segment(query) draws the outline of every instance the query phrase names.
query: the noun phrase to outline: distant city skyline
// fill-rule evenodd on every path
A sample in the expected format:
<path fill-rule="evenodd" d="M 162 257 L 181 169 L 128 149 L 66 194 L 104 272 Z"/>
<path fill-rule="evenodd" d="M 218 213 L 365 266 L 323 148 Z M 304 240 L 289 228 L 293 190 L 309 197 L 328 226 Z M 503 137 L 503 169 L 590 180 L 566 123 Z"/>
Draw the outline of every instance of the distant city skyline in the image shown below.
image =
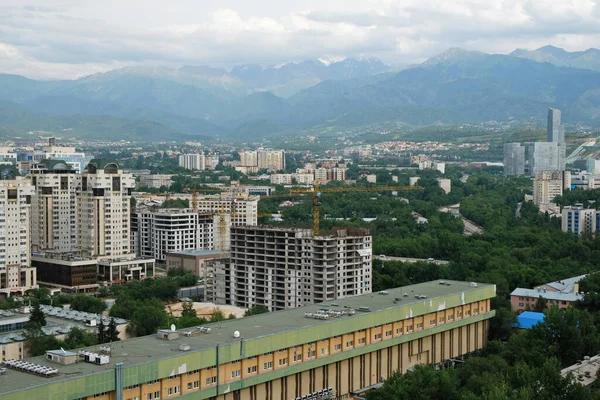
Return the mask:
<path fill-rule="evenodd" d="M 495 53 L 508 53 L 517 48 L 535 49 L 550 44 L 572 51 L 584 50 L 600 43 L 600 5 L 593 1 L 558 1 L 551 4 L 523 0 L 478 2 L 463 0 L 452 2 L 434 1 L 430 2 L 375 0 L 365 2 L 333 0 L 326 2 L 307 0 L 300 3 L 267 0 L 248 2 L 239 0 L 198 2 L 190 0 L 183 0 L 167 5 L 156 0 L 117 2 L 113 1 L 97 2 L 86 0 L 4 0 L 0 6 L 0 73 L 18 74 L 33 78 L 54 79 L 68 79 L 127 66 L 158 66 L 207 65 L 225 67 L 248 63 L 273 65 L 309 59 L 338 60 L 348 57 L 376 57 L 393 66 L 417 64 L 451 47 Z"/>

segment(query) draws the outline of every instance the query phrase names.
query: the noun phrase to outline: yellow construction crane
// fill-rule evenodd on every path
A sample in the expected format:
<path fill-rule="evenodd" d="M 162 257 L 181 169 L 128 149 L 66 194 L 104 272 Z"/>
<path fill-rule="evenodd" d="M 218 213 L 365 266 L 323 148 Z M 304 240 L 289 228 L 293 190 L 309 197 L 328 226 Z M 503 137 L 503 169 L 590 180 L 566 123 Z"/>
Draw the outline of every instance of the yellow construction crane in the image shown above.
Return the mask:
<path fill-rule="evenodd" d="M 291 194 L 298 194 L 303 193 L 308 194 L 312 194 L 313 200 L 313 231 L 315 236 L 319 236 L 320 226 L 320 204 L 321 206 L 320 198 L 322 193 L 354 192 L 390 191 L 404 191 L 423 190 L 424 188 L 420 186 L 390 186 L 368 187 L 352 187 L 330 188 L 320 189 L 319 182 L 316 182 L 313 188 L 298 188 L 289 190 Z"/>

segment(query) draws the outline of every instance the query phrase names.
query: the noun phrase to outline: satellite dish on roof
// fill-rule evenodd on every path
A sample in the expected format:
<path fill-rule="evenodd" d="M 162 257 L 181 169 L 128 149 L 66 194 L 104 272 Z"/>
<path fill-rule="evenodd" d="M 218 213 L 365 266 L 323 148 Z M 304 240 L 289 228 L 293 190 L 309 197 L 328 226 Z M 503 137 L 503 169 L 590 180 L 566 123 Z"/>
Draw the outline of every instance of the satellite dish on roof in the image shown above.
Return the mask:
<path fill-rule="evenodd" d="M 172 332 L 173 330 L 173 333 L 176 329 L 176 328 L 175 324 L 171 324 L 170 328 Z"/>

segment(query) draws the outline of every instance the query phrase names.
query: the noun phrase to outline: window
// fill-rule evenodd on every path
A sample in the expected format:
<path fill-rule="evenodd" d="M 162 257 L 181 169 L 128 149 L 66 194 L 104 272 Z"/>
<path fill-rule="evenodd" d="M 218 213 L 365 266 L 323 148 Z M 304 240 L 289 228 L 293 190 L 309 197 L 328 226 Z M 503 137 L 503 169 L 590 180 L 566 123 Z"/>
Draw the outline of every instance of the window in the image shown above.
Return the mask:
<path fill-rule="evenodd" d="M 381 340 L 382 336 L 382 334 L 380 333 L 376 334 L 374 336 L 375 341 L 376 340 Z"/>
<path fill-rule="evenodd" d="M 396 331 L 396 335 L 402 335 L 403 331 L 403 329 L 401 328 L 397 328 Z"/>
<path fill-rule="evenodd" d="M 170 397 L 173 393 L 173 388 L 168 388 L 168 394 Z"/>
<path fill-rule="evenodd" d="M 430 326 L 435 326 L 436 324 L 436 320 L 430 320 Z"/>
<path fill-rule="evenodd" d="M 391 337 L 392 335 L 392 331 L 390 330 L 391 331 L 386 331 L 385 336 L 387 337 Z"/>
<path fill-rule="evenodd" d="M 341 350 L 341 344 L 335 344 L 334 346 L 334 350 L 337 351 Z"/>
<path fill-rule="evenodd" d="M 328 348 L 321 348 L 320 352 L 322 356 L 323 355 L 328 354 Z"/>
<path fill-rule="evenodd" d="M 301 354 L 294 355 L 294 359 L 293 357 L 294 362 L 301 361 L 302 361 L 302 354 Z"/>
<path fill-rule="evenodd" d="M 212 384 L 215 384 L 217 381 L 217 377 L 215 376 L 211 377 L 210 377 L 206 379 L 206 385 L 208 386 Z"/>
<path fill-rule="evenodd" d="M 248 374 L 256 373 L 257 371 L 257 366 L 251 366 L 250 368 L 249 366 L 247 370 Z"/>
<path fill-rule="evenodd" d="M 346 348 L 353 347 L 354 345 L 354 341 L 350 341 L 346 342 Z"/>
<path fill-rule="evenodd" d="M 444 323 L 445 321 L 445 317 L 440 317 L 438 320 L 439 323 Z"/>
<path fill-rule="evenodd" d="M 360 338 L 358 340 L 359 345 L 360 344 L 365 344 L 366 342 L 366 338 L 364 337 Z"/>
<path fill-rule="evenodd" d="M 199 381 L 194 381 L 193 384 L 193 388 L 195 389 L 199 388 Z"/>
<path fill-rule="evenodd" d="M 423 327 L 423 323 L 418 323 L 417 325 L 417 329 L 422 329 Z"/>
<path fill-rule="evenodd" d="M 192 389 L 192 384 L 193 383 L 189 382 L 187 384 L 187 389 L 190 390 Z"/>
<path fill-rule="evenodd" d="M 175 386 L 174 389 L 174 393 L 177 394 L 180 392 L 180 386 Z"/>
<path fill-rule="evenodd" d="M 273 363 L 272 362 L 268 362 L 263 364 L 263 369 L 265 370 L 272 369 L 273 365 Z"/>
<path fill-rule="evenodd" d="M 231 377 L 232 379 L 240 376 L 241 374 L 241 370 L 236 370 L 231 372 Z"/>
<path fill-rule="evenodd" d="M 154 399 L 160 399 L 160 391 L 155 391 L 154 394 Z"/>
<path fill-rule="evenodd" d="M 288 362 L 288 358 L 278 359 L 279 366 L 286 365 Z"/>

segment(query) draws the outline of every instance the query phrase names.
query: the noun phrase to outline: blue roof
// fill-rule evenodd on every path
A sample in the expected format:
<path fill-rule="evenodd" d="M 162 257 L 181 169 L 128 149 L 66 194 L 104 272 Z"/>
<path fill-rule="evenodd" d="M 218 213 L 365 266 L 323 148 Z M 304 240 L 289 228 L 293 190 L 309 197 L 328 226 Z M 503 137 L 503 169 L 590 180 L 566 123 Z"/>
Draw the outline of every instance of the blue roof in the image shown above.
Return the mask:
<path fill-rule="evenodd" d="M 538 323 L 543 322 L 545 317 L 543 313 L 537 312 L 526 311 L 517 316 L 517 322 L 515 325 L 515 327 L 523 329 L 528 329 L 537 324 Z"/>

